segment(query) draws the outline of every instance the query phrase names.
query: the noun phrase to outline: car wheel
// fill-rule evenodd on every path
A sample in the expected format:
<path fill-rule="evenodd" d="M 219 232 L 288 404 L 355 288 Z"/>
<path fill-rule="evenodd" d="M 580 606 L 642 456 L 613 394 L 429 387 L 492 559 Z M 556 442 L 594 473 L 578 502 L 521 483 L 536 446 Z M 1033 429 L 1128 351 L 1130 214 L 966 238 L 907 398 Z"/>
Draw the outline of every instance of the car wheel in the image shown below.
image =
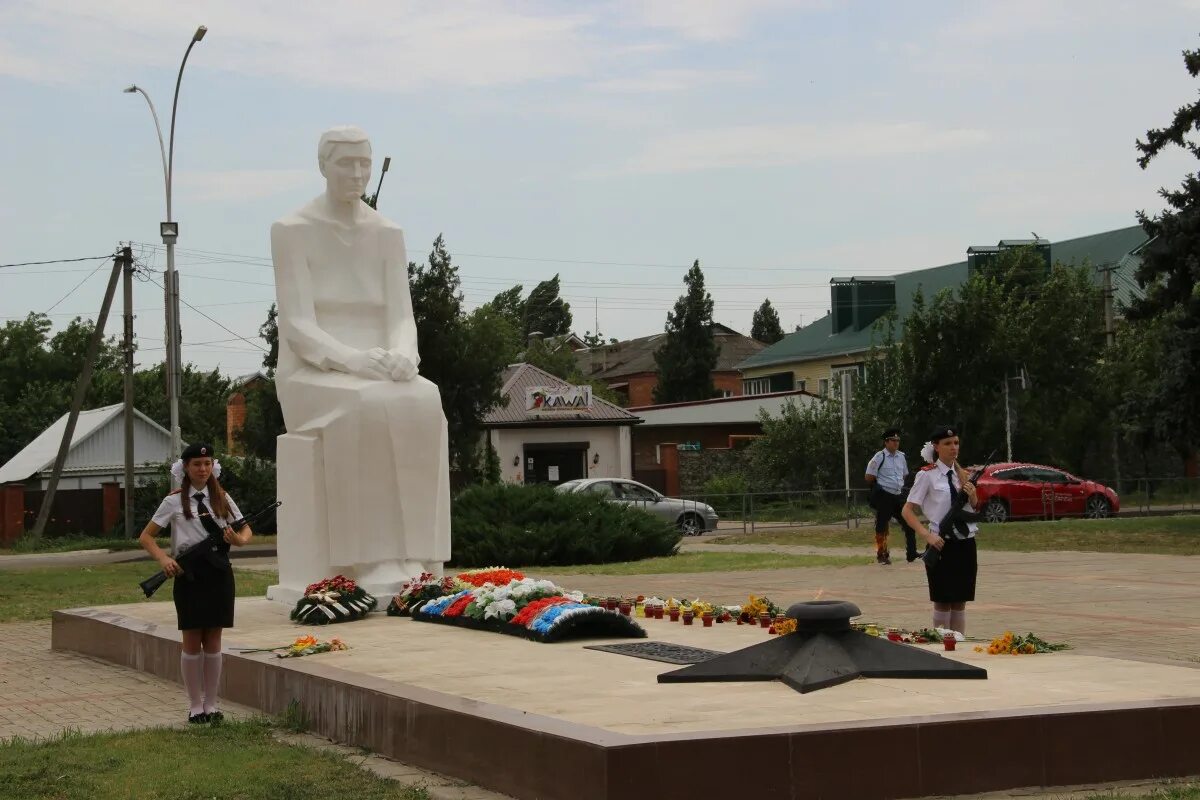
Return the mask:
<path fill-rule="evenodd" d="M 1092 495 L 1086 500 L 1085 511 L 1086 518 L 1098 519 L 1107 518 L 1111 512 L 1111 505 L 1107 499 L 1100 495 Z"/>
<path fill-rule="evenodd" d="M 988 501 L 983 510 L 983 515 L 985 520 L 990 523 L 1002 523 L 1008 520 L 1009 514 L 1008 508 L 1004 501 L 998 498 L 993 498 Z"/>
<path fill-rule="evenodd" d="M 681 533 L 686 536 L 698 536 L 704 533 L 705 528 L 703 520 L 697 514 L 689 513 L 682 516 L 678 523 L 678 528 Z"/>

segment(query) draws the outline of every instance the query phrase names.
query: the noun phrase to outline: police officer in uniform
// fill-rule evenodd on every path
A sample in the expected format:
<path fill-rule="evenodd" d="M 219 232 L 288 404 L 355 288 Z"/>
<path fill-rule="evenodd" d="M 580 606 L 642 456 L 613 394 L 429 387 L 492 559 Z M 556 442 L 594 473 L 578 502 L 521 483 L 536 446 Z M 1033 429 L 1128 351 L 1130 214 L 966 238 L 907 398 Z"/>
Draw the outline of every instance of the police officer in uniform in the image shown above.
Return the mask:
<path fill-rule="evenodd" d="M 906 485 L 905 479 L 909 472 L 905 454 L 899 450 L 900 439 L 898 429 L 890 428 L 883 433 L 884 447 L 872 456 L 866 468 L 865 479 L 870 487 L 870 503 L 876 512 L 875 527 L 876 559 L 879 564 L 891 564 L 888 546 L 890 520 L 895 519 L 904 531 L 906 548 L 906 559 L 910 563 L 920 557 L 916 549 L 915 532 L 902 516 Z"/>

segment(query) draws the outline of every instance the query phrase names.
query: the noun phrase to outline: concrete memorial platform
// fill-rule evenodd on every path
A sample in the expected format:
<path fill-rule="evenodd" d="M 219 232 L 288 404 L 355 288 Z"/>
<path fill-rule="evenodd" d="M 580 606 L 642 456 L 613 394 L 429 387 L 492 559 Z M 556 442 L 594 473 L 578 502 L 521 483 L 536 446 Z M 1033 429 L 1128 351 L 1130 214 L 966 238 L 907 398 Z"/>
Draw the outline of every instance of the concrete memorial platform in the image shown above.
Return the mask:
<path fill-rule="evenodd" d="M 1200 669 L 1067 652 L 1026 656 L 989 656 L 963 644 L 952 656 L 956 662 L 987 668 L 987 680 L 859 679 L 803 695 L 779 682 L 659 684 L 658 676 L 678 666 L 591 649 L 596 639 L 549 644 L 390 617 L 378 612 L 358 622 L 325 626 L 299 626 L 288 621 L 286 607 L 263 599 L 238 599 L 236 627 L 227 633 L 223 697 L 275 715 L 297 701 L 319 734 L 522 798 L 622 800 L 740 796 L 760 798 L 901 798 L 1200 774 L 1200 754 L 1190 742 L 1200 723 Z M 54 612 L 52 646 L 178 680 L 179 639 L 172 603 L 146 603 Z M 639 619 L 652 641 L 730 652 L 769 640 L 762 628 L 725 623 L 711 627 Z M 303 633 L 344 640 L 351 649 L 290 660 L 238 649 L 285 646 Z M 941 645 L 911 645 L 941 654 Z"/>

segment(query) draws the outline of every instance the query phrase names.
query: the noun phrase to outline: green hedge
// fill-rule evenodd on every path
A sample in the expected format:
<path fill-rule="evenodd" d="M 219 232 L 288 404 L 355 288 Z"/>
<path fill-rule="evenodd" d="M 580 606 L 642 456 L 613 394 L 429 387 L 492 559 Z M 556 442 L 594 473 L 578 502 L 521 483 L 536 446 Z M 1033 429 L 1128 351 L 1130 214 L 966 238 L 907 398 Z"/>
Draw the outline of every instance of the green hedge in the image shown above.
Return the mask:
<path fill-rule="evenodd" d="M 563 494 L 550 487 L 494 484 L 471 486 L 454 497 L 452 512 L 452 563 L 462 567 L 505 566 L 551 566 L 621 562 L 675 554 L 681 534 L 670 524 L 642 510 L 606 501 L 594 495 Z"/>

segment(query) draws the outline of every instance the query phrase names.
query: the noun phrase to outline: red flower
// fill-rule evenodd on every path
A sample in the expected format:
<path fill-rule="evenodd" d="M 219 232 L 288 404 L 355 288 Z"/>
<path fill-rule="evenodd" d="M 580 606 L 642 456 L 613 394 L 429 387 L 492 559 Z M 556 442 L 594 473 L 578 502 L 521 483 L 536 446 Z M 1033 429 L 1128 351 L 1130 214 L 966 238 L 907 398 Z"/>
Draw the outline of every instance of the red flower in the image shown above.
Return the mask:
<path fill-rule="evenodd" d="M 536 618 L 544 609 L 554 605 L 573 602 L 570 598 L 559 596 L 554 596 L 531 601 L 520 610 L 509 622 L 515 625 L 526 626 Z"/>
<path fill-rule="evenodd" d="M 455 601 L 443 612 L 442 617 L 457 617 L 462 615 L 469 604 L 475 600 L 471 594 L 467 594 Z"/>
<path fill-rule="evenodd" d="M 460 581 L 476 587 L 480 587 L 487 583 L 491 583 L 496 586 L 505 586 L 513 580 L 523 580 L 526 576 L 518 571 L 505 568 L 460 573 L 457 577 Z"/>

